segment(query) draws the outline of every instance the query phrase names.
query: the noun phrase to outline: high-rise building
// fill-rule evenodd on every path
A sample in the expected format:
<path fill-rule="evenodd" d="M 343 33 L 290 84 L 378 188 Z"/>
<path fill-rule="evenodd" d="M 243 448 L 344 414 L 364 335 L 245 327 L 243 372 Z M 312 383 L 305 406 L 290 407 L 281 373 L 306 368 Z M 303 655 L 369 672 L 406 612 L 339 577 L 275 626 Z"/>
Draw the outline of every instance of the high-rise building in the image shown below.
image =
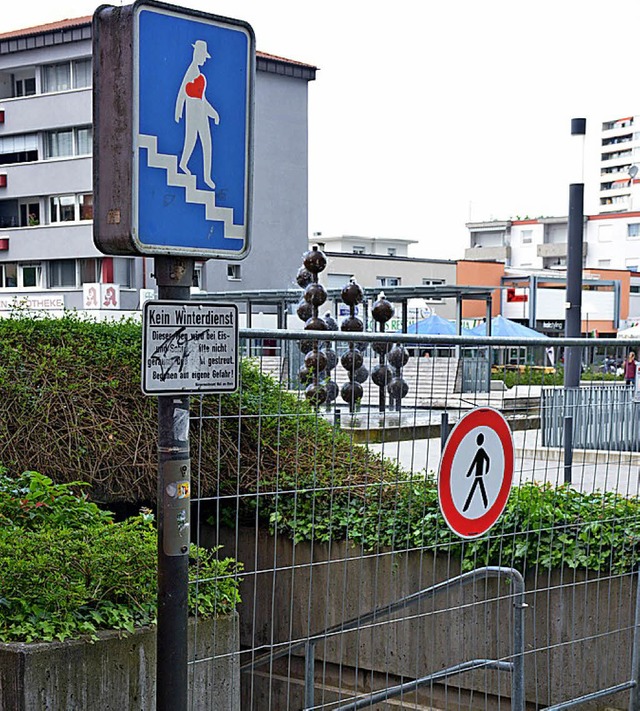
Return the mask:
<path fill-rule="evenodd" d="M 76 308 L 134 310 L 140 305 L 140 290 L 154 288 L 152 258 L 104 256 L 93 244 L 92 147 L 92 38 L 91 16 L 0 34 L 0 314 L 7 311 L 17 296 L 33 307 L 56 311 Z M 196 264 L 195 285 L 206 291 L 285 288 L 298 268 L 301 254 L 307 249 L 307 205 L 308 83 L 316 77 L 314 66 L 258 52 L 255 88 L 254 189 L 252 247 L 249 257 L 240 263 L 214 259 Z"/>
<path fill-rule="evenodd" d="M 599 213 L 614 213 L 640 210 L 640 178 L 638 164 L 640 160 L 640 116 L 628 116 L 603 122 L 600 140 L 598 209 Z"/>

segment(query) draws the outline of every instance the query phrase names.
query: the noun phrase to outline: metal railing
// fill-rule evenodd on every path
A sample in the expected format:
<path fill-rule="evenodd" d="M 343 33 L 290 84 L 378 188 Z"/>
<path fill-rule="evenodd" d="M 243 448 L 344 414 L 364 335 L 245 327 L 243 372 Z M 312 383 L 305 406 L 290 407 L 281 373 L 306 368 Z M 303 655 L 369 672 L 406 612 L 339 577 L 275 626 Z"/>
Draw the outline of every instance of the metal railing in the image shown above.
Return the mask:
<path fill-rule="evenodd" d="M 305 648 L 305 711 L 309 711 L 314 708 L 315 684 L 314 680 L 315 664 L 315 648 L 317 644 L 326 642 L 327 638 L 337 633 L 342 634 L 376 622 L 454 588 L 474 582 L 480 578 L 498 577 L 503 576 L 511 579 L 513 586 L 513 661 L 507 662 L 500 660 L 476 659 L 457 664 L 416 680 L 392 686 L 337 708 L 334 711 L 353 711 L 403 694 L 439 680 L 467 671 L 484 668 L 510 672 L 513 674 L 512 711 L 524 711 L 524 611 L 527 606 L 524 600 L 525 589 L 522 575 L 515 569 L 496 566 L 486 566 L 457 576 L 424 589 L 342 623 L 323 630 L 304 640 L 289 646 L 275 653 L 267 653 L 240 668 L 242 672 L 248 672 Z"/>

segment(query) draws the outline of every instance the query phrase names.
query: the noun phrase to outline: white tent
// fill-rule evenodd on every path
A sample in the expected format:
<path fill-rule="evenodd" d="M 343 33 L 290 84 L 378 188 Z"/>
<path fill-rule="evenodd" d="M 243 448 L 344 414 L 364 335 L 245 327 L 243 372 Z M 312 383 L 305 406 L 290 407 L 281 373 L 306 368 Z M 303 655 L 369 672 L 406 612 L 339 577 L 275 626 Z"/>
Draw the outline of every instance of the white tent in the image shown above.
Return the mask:
<path fill-rule="evenodd" d="M 636 325 L 629 328 L 618 331 L 616 337 L 622 339 L 640 339 L 640 325 Z"/>

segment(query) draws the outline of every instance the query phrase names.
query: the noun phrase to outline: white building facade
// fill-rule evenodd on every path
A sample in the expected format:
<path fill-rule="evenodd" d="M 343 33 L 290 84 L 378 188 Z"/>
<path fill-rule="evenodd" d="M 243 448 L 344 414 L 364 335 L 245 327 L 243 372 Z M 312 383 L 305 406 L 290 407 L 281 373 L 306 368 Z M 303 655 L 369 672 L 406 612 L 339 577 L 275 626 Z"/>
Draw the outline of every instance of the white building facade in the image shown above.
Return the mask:
<path fill-rule="evenodd" d="M 92 147 L 92 58 L 91 17 L 84 17 L 0 35 L 0 313 L 10 308 L 16 299 L 36 308 L 57 312 L 66 309 L 124 312 L 136 310 L 145 296 L 154 293 L 153 259 L 104 256 L 93 244 Z M 205 291 L 282 288 L 287 284 L 307 246 L 307 205 L 308 83 L 315 78 L 315 67 L 258 52 L 255 94 L 254 188 L 252 252 L 242 263 L 213 260 L 196 264 L 195 285 Z"/>

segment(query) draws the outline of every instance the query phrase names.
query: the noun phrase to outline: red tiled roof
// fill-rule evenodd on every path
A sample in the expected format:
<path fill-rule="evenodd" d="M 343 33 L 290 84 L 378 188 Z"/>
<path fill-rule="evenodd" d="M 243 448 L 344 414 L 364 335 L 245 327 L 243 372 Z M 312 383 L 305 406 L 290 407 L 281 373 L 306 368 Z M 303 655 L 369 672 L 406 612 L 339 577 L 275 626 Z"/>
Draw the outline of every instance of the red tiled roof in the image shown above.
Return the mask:
<path fill-rule="evenodd" d="M 54 22 L 35 26 L 18 30 L 0 33 L 0 41 L 13 38 L 21 37 L 25 37 L 52 31 L 61 30 L 88 25 L 92 24 L 92 16 L 84 16 L 82 17 L 62 20 Z M 258 51 L 256 54 L 259 58 L 281 62 L 315 69 L 316 66 L 267 53 Z"/>
<path fill-rule="evenodd" d="M 0 40 L 9 39 L 13 37 L 21 37 L 53 31 L 71 28 L 91 24 L 92 16 L 86 16 L 77 18 L 61 20 L 56 22 L 49 23 L 3 33 L 0 33 Z"/>

